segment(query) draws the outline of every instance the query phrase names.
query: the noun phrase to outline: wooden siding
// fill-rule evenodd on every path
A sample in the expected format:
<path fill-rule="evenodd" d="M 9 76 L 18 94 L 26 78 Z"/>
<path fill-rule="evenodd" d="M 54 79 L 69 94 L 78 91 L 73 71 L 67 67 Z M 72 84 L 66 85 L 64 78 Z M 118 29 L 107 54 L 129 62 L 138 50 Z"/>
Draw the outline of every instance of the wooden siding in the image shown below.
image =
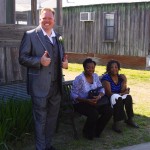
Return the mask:
<path fill-rule="evenodd" d="M 2 84 L 15 82 L 16 81 L 24 81 L 25 79 L 25 69 L 23 69 L 22 65 L 21 67 L 18 61 L 19 52 L 19 48 L 20 42 L 22 38 L 24 32 L 27 30 L 34 28 L 34 26 L 16 25 L 8 24 L 10 25 L 2 24 L 0 26 L 0 85 Z"/>
<path fill-rule="evenodd" d="M 134 3 L 112 4 L 104 4 L 85 6 L 69 7 L 63 8 L 63 18 L 65 43 L 65 47 L 67 52 L 80 53 L 86 53 L 103 54 L 125 56 L 130 56 L 145 57 L 150 53 L 149 49 L 150 41 L 150 2 L 142 2 L 140 3 Z M 115 42 L 104 42 L 104 13 L 109 13 L 111 12 L 116 12 L 116 17 L 115 21 L 117 33 L 117 38 Z M 88 21 L 84 22 L 80 22 L 80 12 L 95 12 L 95 21 L 93 22 Z"/>

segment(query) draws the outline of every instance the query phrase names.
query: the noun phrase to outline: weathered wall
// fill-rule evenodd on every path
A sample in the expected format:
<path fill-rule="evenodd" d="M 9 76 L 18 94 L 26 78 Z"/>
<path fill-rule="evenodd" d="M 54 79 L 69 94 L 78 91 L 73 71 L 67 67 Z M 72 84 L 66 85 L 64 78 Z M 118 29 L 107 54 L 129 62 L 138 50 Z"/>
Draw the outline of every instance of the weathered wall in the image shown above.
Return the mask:
<path fill-rule="evenodd" d="M 108 55 L 129 56 L 146 57 L 150 52 L 150 2 L 141 3 L 135 3 L 107 4 L 103 4 L 86 6 L 68 7 L 63 9 L 64 33 L 65 41 L 65 45 L 67 52 L 79 53 L 90 53 Z M 117 36 L 116 41 L 112 42 L 104 41 L 104 13 L 108 13 L 111 12 L 116 12 L 117 18 L 115 24 L 116 24 Z M 80 22 L 80 12 L 95 12 L 95 22 Z"/>
<path fill-rule="evenodd" d="M 1 2 L 0 7 L 0 23 L 6 23 L 6 0 L 1 0 L 0 4 Z"/>
<path fill-rule="evenodd" d="M 145 63 L 146 65 L 146 58 L 144 57 L 131 56 L 127 56 L 111 55 L 100 54 L 86 53 L 69 53 L 68 51 L 67 56 L 68 54 L 68 59 L 70 63 L 84 63 L 82 62 L 86 59 L 85 58 L 91 57 L 94 61 L 96 61 L 97 64 L 100 65 L 106 66 L 107 62 L 112 59 L 119 61 L 121 63 L 121 67 L 126 68 L 140 69 L 144 70 L 147 69 Z"/>

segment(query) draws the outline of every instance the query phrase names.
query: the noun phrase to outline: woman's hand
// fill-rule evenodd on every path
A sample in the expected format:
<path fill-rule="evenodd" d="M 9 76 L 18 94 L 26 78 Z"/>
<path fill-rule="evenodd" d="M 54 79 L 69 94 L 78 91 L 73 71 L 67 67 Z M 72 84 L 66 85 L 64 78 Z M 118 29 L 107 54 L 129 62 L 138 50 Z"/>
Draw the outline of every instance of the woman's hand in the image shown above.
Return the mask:
<path fill-rule="evenodd" d="M 93 98 L 92 99 L 88 99 L 88 103 L 92 104 L 93 105 L 97 105 L 98 100 L 102 98 L 101 97 L 105 94 L 101 93 L 97 96 L 93 96 Z"/>
<path fill-rule="evenodd" d="M 104 93 L 101 93 L 97 96 L 93 96 L 93 99 L 88 99 L 88 103 L 92 105 L 97 105 L 98 100 L 101 99 L 102 96 L 104 96 Z"/>
<path fill-rule="evenodd" d="M 88 99 L 87 102 L 88 103 L 91 105 L 92 105 L 96 106 L 97 104 L 97 99 Z"/>
<path fill-rule="evenodd" d="M 120 95 L 129 94 L 130 92 L 130 88 L 127 88 L 124 92 L 120 93 Z"/>
<path fill-rule="evenodd" d="M 101 92 L 101 94 L 100 92 L 98 96 L 94 96 L 92 97 L 98 101 L 100 99 L 101 99 L 102 96 L 104 96 L 104 93 Z"/>
<path fill-rule="evenodd" d="M 130 92 L 130 88 L 128 88 L 125 90 L 125 94 L 129 94 Z"/>

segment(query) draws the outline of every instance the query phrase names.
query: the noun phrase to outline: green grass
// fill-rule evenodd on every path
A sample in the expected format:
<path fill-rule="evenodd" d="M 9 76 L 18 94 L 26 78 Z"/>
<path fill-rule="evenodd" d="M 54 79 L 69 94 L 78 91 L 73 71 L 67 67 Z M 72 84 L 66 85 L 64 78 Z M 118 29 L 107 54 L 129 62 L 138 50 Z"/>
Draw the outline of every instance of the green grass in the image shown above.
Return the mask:
<path fill-rule="evenodd" d="M 31 132 L 33 128 L 32 116 L 31 101 L 29 100 L 18 100 L 11 98 L 10 99 L 4 100 L 5 99 L 0 99 L 0 148 L 1 150 L 10 149 L 10 142 L 13 142 L 22 139 L 23 136 L 27 133 Z"/>
<path fill-rule="evenodd" d="M 129 69 L 121 68 L 120 73 L 125 74 L 129 80 L 130 81 L 135 80 L 133 81 L 137 80 L 140 81 L 145 82 L 149 81 L 150 83 L 150 71 L 142 70 L 137 70 Z M 83 70 L 82 64 L 71 64 L 70 62 L 68 70 L 64 70 L 65 73 L 70 72 L 70 73 L 72 72 L 77 73 L 81 73 Z M 106 69 L 106 67 L 104 66 L 99 66 L 97 65 L 95 69 L 95 72 L 99 75 L 101 75 L 105 73 Z"/>
<path fill-rule="evenodd" d="M 140 70 L 128 69 L 122 68 L 120 72 L 121 73 L 126 74 L 126 75 L 128 79 L 128 86 L 129 86 L 131 90 L 131 94 L 133 98 L 134 106 L 133 104 L 135 116 L 133 120 L 138 123 L 140 127 L 139 129 L 135 129 L 127 126 L 123 121 L 122 123 L 122 127 L 123 133 L 119 134 L 113 132 L 111 128 L 112 124 L 112 120 L 111 119 L 106 128 L 99 139 L 94 139 L 94 141 L 89 141 L 83 138 L 82 135 L 82 129 L 86 118 L 85 117 L 81 117 L 76 119 L 76 126 L 77 126 L 80 139 L 78 140 L 74 140 L 72 126 L 61 123 L 59 129 L 58 133 L 56 134 L 55 135 L 53 143 L 54 143 L 54 146 L 60 150 L 108 150 L 122 147 L 141 143 L 146 142 L 150 142 L 150 71 Z M 81 64 L 71 64 L 70 62 L 68 70 L 64 70 L 65 80 L 67 80 L 74 79 L 76 75 L 80 74 L 83 70 L 83 68 Z M 16 143 L 14 150 L 34 150 L 34 148 L 33 135 L 31 136 L 26 138 L 22 141 Z M 99 76 L 105 72 L 106 68 L 105 66 L 96 66 L 96 72 Z"/>
<path fill-rule="evenodd" d="M 80 145 L 79 146 L 81 150 L 84 145 L 88 144 L 87 148 L 85 149 L 90 149 L 92 150 L 97 148 L 98 149 L 109 149 L 121 147 L 135 144 L 145 142 L 150 142 L 150 91 L 149 93 L 150 87 L 150 71 L 142 70 L 137 70 L 131 69 L 121 68 L 120 73 L 125 74 L 127 77 L 128 81 L 128 85 L 131 89 L 131 96 L 132 94 L 134 104 L 133 104 L 135 116 L 134 119 L 139 125 L 141 129 L 137 129 L 129 128 L 126 124 L 122 123 L 122 128 L 124 132 L 121 134 L 114 133 L 111 129 L 112 121 L 112 119 L 109 123 L 107 127 L 103 133 L 100 139 L 96 139 L 93 143 L 93 140 L 92 143 L 90 142 L 87 143 L 87 141 L 81 138 L 82 142 L 80 141 L 78 142 L 74 141 L 73 140 L 74 146 Z M 68 76 L 73 75 L 73 77 L 79 74 L 83 71 L 83 68 L 81 64 L 69 64 L 69 68 L 68 70 L 64 70 L 64 73 L 66 78 L 66 80 Z M 104 73 L 105 73 L 106 67 L 104 66 L 96 66 L 95 72 L 100 76 Z M 88 147 L 92 147 L 93 145 L 93 149 Z"/>

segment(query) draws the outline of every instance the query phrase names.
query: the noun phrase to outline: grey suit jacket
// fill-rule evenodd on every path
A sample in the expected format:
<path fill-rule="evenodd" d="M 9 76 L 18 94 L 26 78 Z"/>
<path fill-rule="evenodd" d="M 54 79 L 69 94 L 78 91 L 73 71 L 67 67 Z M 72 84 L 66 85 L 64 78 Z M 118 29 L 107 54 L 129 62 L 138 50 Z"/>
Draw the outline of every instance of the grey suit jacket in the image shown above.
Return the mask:
<path fill-rule="evenodd" d="M 48 94 L 50 89 L 51 81 L 51 70 L 52 72 L 51 65 L 50 65 L 46 67 L 42 66 L 41 67 L 40 60 L 46 49 L 47 50 L 49 49 L 46 47 L 46 43 L 44 35 L 40 27 L 36 27 L 38 28 L 25 32 L 23 37 L 22 40 L 19 51 L 19 63 L 24 66 L 27 67 L 27 88 L 28 94 L 30 94 L 32 96 L 42 97 L 46 97 Z M 59 49 L 59 63 L 60 61 L 59 67 L 59 71 L 60 73 L 58 81 L 60 82 L 60 85 L 62 85 L 62 73 L 61 62 L 63 61 L 64 53 L 64 48 L 62 43 L 58 40 L 60 35 L 57 33 L 56 32 L 57 41 Z"/>

